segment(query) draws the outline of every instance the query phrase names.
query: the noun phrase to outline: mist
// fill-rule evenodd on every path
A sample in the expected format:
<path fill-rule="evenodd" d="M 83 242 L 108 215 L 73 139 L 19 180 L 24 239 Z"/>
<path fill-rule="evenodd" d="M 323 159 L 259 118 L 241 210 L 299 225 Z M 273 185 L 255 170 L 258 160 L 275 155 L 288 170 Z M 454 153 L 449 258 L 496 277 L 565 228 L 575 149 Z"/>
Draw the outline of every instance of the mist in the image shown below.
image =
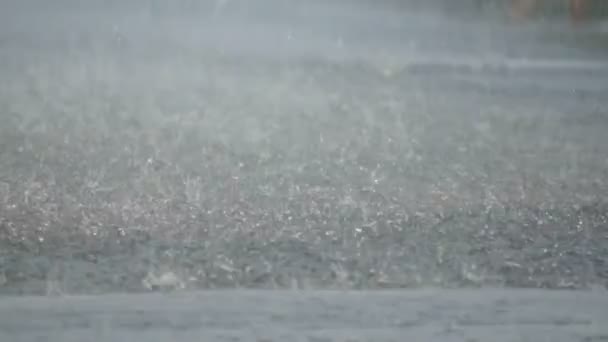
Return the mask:
<path fill-rule="evenodd" d="M 514 20 L 501 2 L 330 1 L 244 0 L 190 1 L 27 1 L 2 1 L 0 13 L 0 294 L 78 294 L 214 288 L 313 289 L 358 289 L 485 286 L 567 288 L 605 287 L 608 274 L 608 147 L 608 92 L 607 31 L 600 15 L 582 23 L 571 23 L 563 8 L 553 8 L 534 18 Z"/>

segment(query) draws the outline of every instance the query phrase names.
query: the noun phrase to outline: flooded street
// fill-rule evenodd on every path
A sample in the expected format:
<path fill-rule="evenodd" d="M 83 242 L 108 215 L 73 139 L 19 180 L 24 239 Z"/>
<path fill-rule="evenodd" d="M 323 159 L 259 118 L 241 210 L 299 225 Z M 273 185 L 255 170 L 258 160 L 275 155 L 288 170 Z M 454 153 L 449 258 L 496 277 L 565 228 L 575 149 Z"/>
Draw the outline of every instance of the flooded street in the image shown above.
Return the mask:
<path fill-rule="evenodd" d="M 361 2 L 300 2 L 263 0 L 214 2 L 108 1 L 92 5 L 68 1 L 45 4 L 29 1 L 0 5 L 0 294 L 39 294 L 84 294 L 182 289 L 240 288 L 289 289 L 356 289 L 490 286 L 579 289 L 605 287 L 608 279 L 608 95 L 608 44 L 601 23 L 574 27 L 561 19 L 515 23 L 497 13 L 444 12 L 392 4 L 372 5 Z"/>

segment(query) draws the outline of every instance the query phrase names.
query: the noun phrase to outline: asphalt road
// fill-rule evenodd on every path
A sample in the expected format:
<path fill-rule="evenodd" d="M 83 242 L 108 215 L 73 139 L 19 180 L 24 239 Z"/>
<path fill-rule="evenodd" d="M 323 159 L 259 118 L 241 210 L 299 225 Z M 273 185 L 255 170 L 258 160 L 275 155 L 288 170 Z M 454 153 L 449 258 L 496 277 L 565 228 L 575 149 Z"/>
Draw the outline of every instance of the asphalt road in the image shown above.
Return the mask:
<path fill-rule="evenodd" d="M 373 292 L 301 291 L 211 291 L 198 293 L 129 295 L 112 295 L 57 298 L 4 298 L 0 303 L 0 336 L 1 340 L 22 342 L 37 341 L 128 341 L 143 339 L 150 341 L 400 341 L 406 340 L 441 341 L 557 341 L 572 342 L 605 341 L 608 335 L 606 326 L 608 301 L 604 293 L 580 293 L 539 290 L 499 290 L 495 289 L 465 290 L 430 289 L 422 290 Z"/>

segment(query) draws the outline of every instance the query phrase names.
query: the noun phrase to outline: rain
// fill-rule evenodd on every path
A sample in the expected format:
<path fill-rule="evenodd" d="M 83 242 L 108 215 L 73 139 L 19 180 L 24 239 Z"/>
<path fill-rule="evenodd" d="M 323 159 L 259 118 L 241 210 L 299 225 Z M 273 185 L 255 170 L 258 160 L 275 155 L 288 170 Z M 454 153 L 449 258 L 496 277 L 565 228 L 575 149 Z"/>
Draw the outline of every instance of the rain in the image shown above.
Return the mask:
<path fill-rule="evenodd" d="M 378 1 L 206 0 L 49 1 L 2 1 L 0 12 L 0 295 L 64 295 L 218 289 L 376 289 L 512 287 L 583 289 L 606 287 L 608 279 L 608 67 L 607 10 L 605 4 L 587 10 L 585 19 L 571 18 L 564 4 L 511 13 L 506 1 Z"/>

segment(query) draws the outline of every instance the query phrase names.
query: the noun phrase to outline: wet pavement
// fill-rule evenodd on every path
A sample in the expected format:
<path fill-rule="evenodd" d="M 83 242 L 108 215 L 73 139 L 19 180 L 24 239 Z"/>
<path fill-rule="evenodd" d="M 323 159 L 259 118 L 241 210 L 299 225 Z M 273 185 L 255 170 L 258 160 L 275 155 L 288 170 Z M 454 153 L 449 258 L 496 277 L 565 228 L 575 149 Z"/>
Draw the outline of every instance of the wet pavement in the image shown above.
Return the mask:
<path fill-rule="evenodd" d="M 607 142 L 608 62 L 600 23 L 575 28 L 560 19 L 515 24 L 493 12 L 479 16 L 389 5 L 337 2 L 217 2 L 108 1 L 102 6 L 63 1 L 52 6 L 30 1 L 17 5 L 3 4 L 0 27 L 0 116 L 0 293 L 9 294 L 84 293 L 184 288 L 391 288 L 432 286 L 463 287 L 490 285 L 522 287 L 577 288 L 604 286 L 608 277 Z"/>

